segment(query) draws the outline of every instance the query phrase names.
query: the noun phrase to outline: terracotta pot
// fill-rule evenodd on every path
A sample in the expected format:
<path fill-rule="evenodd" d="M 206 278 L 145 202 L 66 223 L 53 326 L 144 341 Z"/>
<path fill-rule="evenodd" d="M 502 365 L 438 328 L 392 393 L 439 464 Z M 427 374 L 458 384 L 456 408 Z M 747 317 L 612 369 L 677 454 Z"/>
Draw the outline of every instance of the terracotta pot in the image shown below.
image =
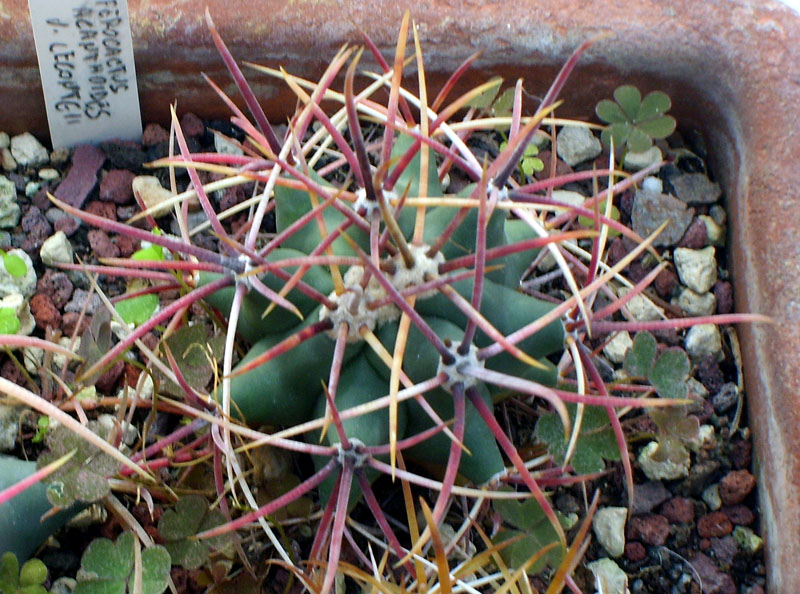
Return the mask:
<path fill-rule="evenodd" d="M 745 358 L 747 394 L 754 439 L 771 589 L 775 592 L 800 592 L 800 538 L 800 334 L 800 168 L 797 164 L 800 153 L 800 16 L 780 3 L 763 0 L 678 0 L 623 3 L 594 0 L 551 2 L 511 0 L 486 3 L 475 0 L 435 0 L 418 5 L 408 1 L 267 0 L 234 2 L 217 0 L 130 0 L 144 121 L 167 121 L 169 102 L 177 99 L 181 111 L 192 110 L 202 116 L 226 117 L 226 110 L 201 79 L 202 70 L 221 83 L 229 81 L 202 21 L 206 4 L 237 59 L 284 66 L 296 73 L 315 75 L 340 44 L 359 41 L 358 27 L 367 31 L 384 49 L 392 46 L 405 5 L 411 8 L 426 55 L 426 68 L 434 83 L 477 49 L 484 51 L 470 83 L 497 72 L 511 80 L 522 75 L 530 92 L 542 92 L 565 57 L 578 43 L 602 33 L 610 35 L 593 46 L 563 93 L 568 105 L 561 113 L 590 113 L 598 98 L 605 97 L 621 82 L 632 82 L 644 90 L 662 88 L 673 98 L 675 114 L 683 126 L 697 126 L 705 133 L 714 173 L 725 189 L 730 213 L 730 254 L 735 277 L 737 310 L 771 314 L 779 324 L 745 326 L 739 330 Z M 45 136 L 46 125 L 26 1 L 10 0 L 0 10 L 0 63 L 1 129 L 12 134 L 29 129 Z M 295 104 L 279 83 L 252 76 L 270 116 L 284 116 Z"/>

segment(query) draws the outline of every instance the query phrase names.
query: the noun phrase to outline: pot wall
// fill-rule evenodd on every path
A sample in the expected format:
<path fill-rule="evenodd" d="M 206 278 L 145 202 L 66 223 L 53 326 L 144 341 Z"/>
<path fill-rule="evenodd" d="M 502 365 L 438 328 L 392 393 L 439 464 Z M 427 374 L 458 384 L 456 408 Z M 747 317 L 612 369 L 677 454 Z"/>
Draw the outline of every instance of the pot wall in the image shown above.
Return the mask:
<path fill-rule="evenodd" d="M 522 75 L 530 92 L 543 92 L 565 57 L 581 42 L 600 34 L 608 34 L 591 48 L 562 95 L 568 103 L 559 113 L 590 113 L 598 97 L 606 97 L 621 82 L 637 83 L 643 91 L 659 87 L 671 95 L 679 122 L 703 128 L 714 161 L 714 170 L 729 197 L 731 252 L 738 310 L 772 314 L 777 325 L 748 325 L 739 329 L 745 360 L 747 394 L 754 437 L 771 589 L 775 592 L 800 592 L 800 540 L 800 333 L 800 168 L 796 165 L 800 149 L 800 16 L 782 4 L 764 0 L 681 0 L 620 3 L 597 0 L 538 1 L 534 0 L 432 0 L 421 7 L 406 1 L 269 0 L 232 2 L 220 0 L 129 0 L 144 121 L 167 121 L 169 102 L 177 99 L 180 110 L 226 117 L 226 109 L 208 89 L 199 74 L 202 70 L 219 82 L 229 81 L 204 25 L 202 11 L 206 4 L 237 59 L 283 66 L 295 73 L 318 74 L 341 42 L 359 42 L 358 25 L 384 48 L 392 47 L 403 10 L 408 5 L 419 28 L 429 76 L 448 74 L 463 58 L 479 49 L 483 52 L 471 82 L 501 72 L 509 81 Z M 13 0 L 0 3 L 0 98 L 0 129 L 13 134 L 29 129 L 46 136 L 46 123 L 26 1 Z M 269 115 L 281 118 L 295 101 L 265 78 L 251 77 Z"/>

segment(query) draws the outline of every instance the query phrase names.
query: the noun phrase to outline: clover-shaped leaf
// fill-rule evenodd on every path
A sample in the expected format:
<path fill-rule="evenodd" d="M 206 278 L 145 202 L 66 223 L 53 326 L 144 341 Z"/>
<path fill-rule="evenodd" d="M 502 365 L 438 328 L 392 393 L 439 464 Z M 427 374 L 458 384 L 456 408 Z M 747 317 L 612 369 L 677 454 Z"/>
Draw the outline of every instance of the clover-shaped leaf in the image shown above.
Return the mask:
<path fill-rule="evenodd" d="M 6 552 L 0 558 L 0 594 L 46 594 L 47 590 L 42 585 L 47 577 L 47 569 L 44 563 L 36 558 L 28 561 L 20 568 L 19 561 L 14 553 Z"/>
<path fill-rule="evenodd" d="M 642 99 L 640 91 L 633 85 L 623 85 L 614 90 L 614 101 L 606 99 L 599 102 L 595 110 L 598 117 L 609 125 L 601 134 L 602 141 L 609 146 L 612 137 L 616 148 L 625 145 L 632 152 L 641 152 L 647 150 L 652 144 L 653 139 L 665 138 L 674 132 L 677 121 L 671 116 L 665 114 L 671 107 L 670 97 L 661 91 L 653 91 Z"/>
<path fill-rule="evenodd" d="M 201 324 L 182 327 L 166 339 L 166 344 L 184 378 L 191 387 L 200 391 L 205 391 L 207 385 L 214 375 L 215 361 L 220 361 L 224 348 L 224 335 L 210 336 L 208 328 Z M 162 391 L 166 394 L 182 397 L 184 393 L 182 388 L 173 382 L 163 377 Z M 168 360 L 164 358 L 165 363 L 169 366 Z"/>
<path fill-rule="evenodd" d="M 664 408 L 651 408 L 646 411 L 657 427 L 656 440 L 658 446 L 651 456 L 652 461 L 663 462 L 668 460 L 678 465 L 688 465 L 690 455 L 686 445 L 698 443 L 700 423 L 697 417 L 689 414 L 687 406 L 675 406 Z"/>
<path fill-rule="evenodd" d="M 494 539 L 495 545 L 516 537 L 519 539 L 502 549 L 501 555 L 508 565 L 513 568 L 518 568 L 522 566 L 536 553 L 548 545 L 559 542 L 558 535 L 539 504 L 534 498 L 519 501 L 515 500 L 495 499 L 493 505 L 495 510 L 503 520 L 515 528 L 503 528 Z M 555 567 L 561 562 L 564 552 L 560 546 L 556 546 L 530 567 L 529 572 L 538 572 L 546 566 Z M 561 515 L 556 511 L 557 516 L 562 520 Z"/>
<path fill-rule="evenodd" d="M 537 146 L 531 142 L 526 146 L 522 157 L 520 161 L 519 166 L 524 175 L 530 177 L 536 172 L 542 171 L 544 168 L 544 164 L 542 160 L 537 157 L 539 151 Z M 508 144 L 505 140 L 500 146 L 500 150 L 504 151 Z"/>
<path fill-rule="evenodd" d="M 117 538 L 116 543 L 104 538 L 99 538 L 92 541 L 81 559 L 81 568 L 77 576 L 78 581 L 73 594 L 124 594 L 133 590 L 134 574 L 134 535 L 130 532 L 125 532 Z M 171 563 L 169 554 L 163 546 L 155 545 L 143 550 L 141 554 L 142 574 L 142 594 L 161 594 L 167 587 Z"/>
<path fill-rule="evenodd" d="M 62 425 L 48 431 L 44 441 L 50 450 L 39 456 L 37 463 L 40 469 L 74 450 L 77 451 L 71 460 L 48 477 L 47 492 L 48 499 L 54 506 L 68 507 L 77 501 L 92 502 L 104 497 L 110 490 L 107 477 L 115 475 L 121 467 L 120 463 Z M 97 432 L 97 422 L 91 421 L 88 426 L 90 430 Z"/>
<path fill-rule="evenodd" d="M 585 407 L 579 435 L 577 439 L 575 450 L 570 462 L 576 473 L 585 474 L 599 472 L 605 469 L 605 460 L 614 461 L 620 460 L 620 452 L 606 411 L 602 407 L 588 406 Z M 568 444 L 561 421 L 556 413 L 548 413 L 540 417 L 535 425 L 534 435 L 538 440 L 546 444 L 550 453 L 558 463 L 563 463 Z M 573 422 L 576 416 L 577 405 L 567 404 L 568 409 Z"/>
<path fill-rule="evenodd" d="M 661 397 L 679 399 L 686 398 L 688 391 L 686 383 L 688 379 L 691 367 L 688 355 L 678 347 L 674 347 L 667 349 L 657 356 L 657 346 L 655 338 L 648 332 L 638 332 L 634 338 L 631 348 L 626 352 L 623 364 L 624 369 L 630 376 L 646 378 Z"/>
<path fill-rule="evenodd" d="M 228 534 L 205 540 L 190 540 L 194 535 L 222 524 L 225 520 L 223 514 L 217 509 L 210 510 L 205 498 L 199 495 L 189 495 L 181 498 L 173 509 L 166 511 L 159 520 L 158 529 L 164 541 L 173 563 L 190 570 L 198 568 L 208 559 L 211 548 L 222 548 L 231 542 Z"/>

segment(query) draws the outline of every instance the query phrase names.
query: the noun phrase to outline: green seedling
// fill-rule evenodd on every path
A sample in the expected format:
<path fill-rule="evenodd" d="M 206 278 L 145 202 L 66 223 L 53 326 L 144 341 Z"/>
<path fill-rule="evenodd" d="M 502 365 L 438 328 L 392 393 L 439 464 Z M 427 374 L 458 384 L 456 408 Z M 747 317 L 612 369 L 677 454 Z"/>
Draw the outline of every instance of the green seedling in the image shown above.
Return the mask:
<path fill-rule="evenodd" d="M 605 469 L 605 461 L 620 461 L 621 454 L 606 410 L 600 407 L 585 407 L 580 431 L 570 463 L 577 474 L 588 474 L 600 472 Z M 540 416 L 535 426 L 534 435 L 537 440 L 546 444 L 549 452 L 558 464 L 563 464 L 569 442 L 560 419 L 554 412 Z M 574 423 L 577 409 L 576 405 L 567 405 L 571 419 Z"/>
<path fill-rule="evenodd" d="M 205 498 L 199 495 L 188 495 L 180 498 L 174 508 L 166 511 L 158 521 L 158 531 L 170 556 L 173 565 L 177 565 L 189 570 L 197 569 L 208 560 L 211 550 L 224 548 L 230 544 L 231 540 L 230 535 L 222 535 L 208 540 L 196 540 L 192 538 L 199 533 L 224 523 L 225 519 L 222 513 L 218 510 L 209 508 L 208 503 Z"/>
<path fill-rule="evenodd" d="M 601 140 L 609 147 L 613 137 L 614 146 L 618 148 L 626 147 L 630 152 L 643 152 L 651 146 L 653 139 L 662 139 L 673 133 L 676 127 L 676 119 L 665 114 L 671 107 L 670 97 L 661 91 L 653 91 L 643 98 L 637 87 L 630 85 L 623 85 L 614 90 L 614 101 L 606 99 L 599 101 L 595 110 L 598 117 L 609 125 L 602 131 Z"/>
<path fill-rule="evenodd" d="M 135 296 L 118 301 L 115 305 L 117 311 L 124 321 L 128 324 L 132 324 L 138 326 L 148 321 L 155 312 L 159 304 L 159 299 L 157 294 L 145 294 Z"/>
<path fill-rule="evenodd" d="M 28 271 L 27 265 L 23 259 L 16 255 L 0 250 L 0 256 L 2 259 L 6 272 L 14 278 L 21 278 L 25 277 Z"/>
<path fill-rule="evenodd" d="M 117 539 L 115 543 L 105 538 L 98 538 L 90 543 L 81 560 L 81 568 L 76 576 L 78 581 L 73 594 L 125 594 L 134 592 L 135 572 L 135 547 L 133 532 L 124 532 Z M 171 563 L 170 556 L 166 548 L 159 545 L 154 545 L 141 550 L 141 594 L 160 594 L 166 590 L 168 582 Z"/>
<path fill-rule="evenodd" d="M 43 415 L 37 419 L 37 425 L 36 432 L 32 439 L 32 443 L 42 443 L 44 440 L 50 428 L 50 417 Z"/>
<path fill-rule="evenodd" d="M 525 149 L 522 158 L 519 163 L 519 168 L 526 177 L 531 177 L 536 172 L 544 171 L 544 164 L 542 160 L 537 157 L 539 151 L 536 145 L 530 142 Z M 501 151 L 507 147 L 507 142 L 504 141 L 500 146 Z"/>
<path fill-rule="evenodd" d="M 595 225 L 595 219 L 590 217 L 583 216 L 579 216 L 578 220 L 581 225 L 588 228 L 593 228 Z M 609 217 L 615 221 L 620 221 L 620 213 L 617 207 L 612 204 Z M 616 237 L 620 235 L 620 232 L 615 229 L 609 227 L 608 236 L 611 237 Z M 606 206 L 606 202 L 604 199 L 598 206 L 598 211 L 601 215 L 605 212 Z"/>
<path fill-rule="evenodd" d="M 632 377 L 645 379 L 649 381 L 659 395 L 664 398 L 679 399 L 686 398 L 688 391 L 686 383 L 689 377 L 691 366 L 688 355 L 678 347 L 667 348 L 658 356 L 656 340 L 650 332 L 638 332 L 635 336 L 631 347 L 624 356 L 623 369 Z"/>
<path fill-rule="evenodd" d="M 46 594 L 47 592 L 43 585 L 47 578 L 47 568 L 41 560 L 37 559 L 28 560 L 21 568 L 15 553 L 7 552 L 0 557 L 0 594 Z"/>
<path fill-rule="evenodd" d="M 52 505 L 59 507 L 68 507 L 77 502 L 89 503 L 100 499 L 109 493 L 110 489 L 107 478 L 118 473 L 121 467 L 120 463 L 62 425 L 50 430 L 45 435 L 45 443 L 50 450 L 40 455 L 37 462 L 40 468 L 74 450 L 77 451 L 71 460 L 49 477 L 47 485 L 47 496 Z M 89 421 L 89 428 L 97 433 L 97 422 Z"/>
<path fill-rule="evenodd" d="M 14 309 L 9 307 L 0 308 L 0 334 L 15 334 L 20 330 L 21 323 Z"/>

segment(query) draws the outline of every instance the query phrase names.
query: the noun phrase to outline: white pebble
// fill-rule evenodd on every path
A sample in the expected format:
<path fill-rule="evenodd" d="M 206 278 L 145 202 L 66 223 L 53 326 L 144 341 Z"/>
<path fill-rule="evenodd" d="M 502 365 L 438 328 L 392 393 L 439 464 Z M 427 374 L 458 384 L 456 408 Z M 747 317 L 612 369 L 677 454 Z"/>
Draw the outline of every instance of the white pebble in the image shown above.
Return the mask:
<path fill-rule="evenodd" d="M 662 461 L 653 459 L 653 456 L 658 447 L 658 442 L 652 441 L 643 448 L 637 460 L 642 470 L 650 480 L 672 480 L 688 476 L 690 461 L 689 455 L 682 462 L 677 462 L 667 459 Z"/>
<path fill-rule="evenodd" d="M 4 170 L 8 172 L 13 172 L 17 167 L 17 163 L 12 154 L 9 148 L 5 147 L 0 150 L 0 161 Z"/>
<path fill-rule="evenodd" d="M 614 335 L 614 337 L 607 343 L 603 349 L 604 355 L 613 363 L 618 364 L 622 364 L 626 353 L 631 347 L 633 342 L 628 331 L 621 331 Z"/>
<path fill-rule="evenodd" d="M 218 134 L 214 134 L 214 144 L 216 152 L 222 154 L 243 155 L 244 151 L 240 147 Z"/>
<path fill-rule="evenodd" d="M 662 152 L 657 146 L 653 146 L 645 151 L 636 153 L 632 152 L 628 152 L 625 156 L 623 163 L 624 168 L 628 170 L 639 170 L 661 161 L 662 159 Z"/>
<path fill-rule="evenodd" d="M 719 492 L 719 483 L 715 483 L 703 491 L 701 497 L 708 506 L 710 510 L 715 511 L 722 507 L 722 501 Z"/>
<path fill-rule="evenodd" d="M 48 266 L 55 266 L 59 263 L 64 263 L 71 264 L 73 261 L 73 250 L 70 242 L 66 235 L 63 231 L 58 231 L 46 240 L 42 245 L 40 249 L 40 256 L 44 264 Z"/>
<path fill-rule="evenodd" d="M 705 316 L 712 315 L 716 310 L 716 298 L 714 294 L 710 292 L 699 294 L 688 288 L 682 290 L 675 303 L 689 316 Z"/>
<path fill-rule="evenodd" d="M 628 594 L 628 579 L 627 574 L 611 559 L 603 558 L 586 564 L 586 567 L 591 571 L 595 578 L 595 586 L 598 593 L 607 594 Z"/>
<path fill-rule="evenodd" d="M 656 305 L 645 296 L 639 294 L 629 300 L 626 306 L 631 315 L 638 321 L 648 321 L 664 319 L 664 310 Z M 620 287 L 617 292 L 620 299 L 629 293 L 630 289 L 626 287 Z"/>
<path fill-rule="evenodd" d="M 700 220 L 705 224 L 708 242 L 712 245 L 717 246 L 724 246 L 726 238 L 725 235 L 725 229 L 710 216 L 706 215 L 699 215 Z"/>
<path fill-rule="evenodd" d="M 721 361 L 723 357 L 721 335 L 718 327 L 714 324 L 703 324 L 692 327 L 687 333 L 684 341 L 686 350 L 692 359 L 697 360 L 707 357 L 715 358 L 717 361 Z"/>
<path fill-rule="evenodd" d="M 134 193 L 138 194 L 148 209 L 156 207 L 152 212 L 152 215 L 157 218 L 170 212 L 170 206 L 163 206 L 159 207 L 162 203 L 172 198 L 173 196 L 172 192 L 162 187 L 157 177 L 153 176 L 138 176 L 133 179 L 132 186 Z"/>
<path fill-rule="evenodd" d="M 25 194 L 27 198 L 32 198 L 38 193 L 41 188 L 41 183 L 36 181 L 29 181 L 25 187 Z"/>
<path fill-rule="evenodd" d="M 49 161 L 49 152 L 31 133 L 27 132 L 22 134 L 15 136 L 10 139 L 10 148 L 13 156 L 19 165 L 26 167 L 37 167 L 43 165 Z"/>
<path fill-rule="evenodd" d="M 60 176 L 59 172 L 53 168 L 43 168 L 39 170 L 39 177 L 41 180 L 50 181 L 57 180 Z"/>
<path fill-rule="evenodd" d="M 663 185 L 662 181 L 658 178 L 653 176 L 649 176 L 644 179 L 642 183 L 642 189 L 651 192 L 661 194 L 663 191 Z"/>
<path fill-rule="evenodd" d="M 625 541 L 625 524 L 627 517 L 627 508 L 621 507 L 604 507 L 598 509 L 592 520 L 592 524 L 593 530 L 599 542 L 612 557 L 619 557 L 624 553 Z"/>
<path fill-rule="evenodd" d="M 717 268 L 715 256 L 715 249 L 712 245 L 699 250 L 695 250 L 687 248 L 676 248 L 674 252 L 673 257 L 678 275 L 682 283 L 697 293 L 705 293 L 712 288 L 717 279 Z"/>

